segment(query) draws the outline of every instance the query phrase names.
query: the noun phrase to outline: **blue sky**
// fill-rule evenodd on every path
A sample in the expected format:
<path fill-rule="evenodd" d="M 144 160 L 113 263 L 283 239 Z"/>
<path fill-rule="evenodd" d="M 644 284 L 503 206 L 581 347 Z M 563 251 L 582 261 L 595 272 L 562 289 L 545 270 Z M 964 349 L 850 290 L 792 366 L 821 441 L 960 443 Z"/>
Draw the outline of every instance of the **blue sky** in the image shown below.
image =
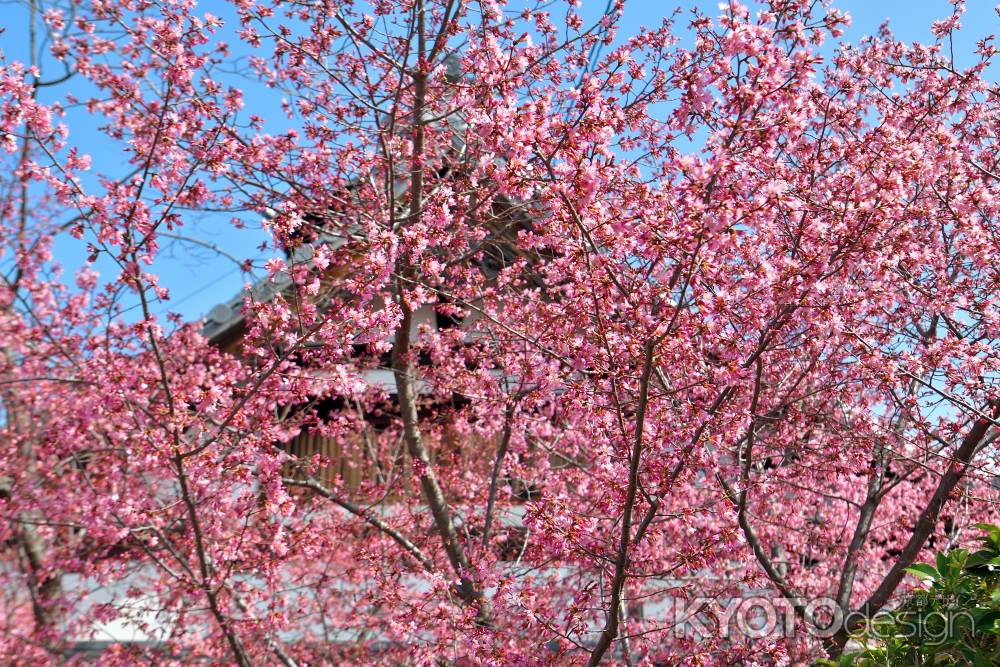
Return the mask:
<path fill-rule="evenodd" d="M 189 320 L 201 317 L 215 304 L 229 299 L 241 289 L 246 278 L 231 262 L 220 258 L 210 251 L 187 244 L 164 242 L 165 250 L 154 268 L 162 284 L 171 290 L 171 302 L 156 308 L 158 312 L 177 311 Z M 947 0 L 838 0 L 834 5 L 852 14 L 853 24 L 842 39 L 853 42 L 875 32 L 882 21 L 889 20 L 897 37 L 905 41 L 932 41 L 930 26 L 932 21 L 949 16 L 951 7 Z M 241 258 L 255 258 L 260 263 L 267 257 L 256 248 L 264 239 L 257 220 L 248 217 L 249 230 L 235 231 L 229 222 L 230 215 L 189 216 L 187 231 Z M 75 114 L 67 120 L 71 131 L 70 141 L 94 157 L 94 170 L 114 174 L 122 172 L 122 154 L 100 134 L 94 121 L 82 114 Z M 962 29 L 955 44 L 956 62 L 961 67 L 973 62 L 975 41 L 1000 28 L 994 0 L 968 0 Z M 642 24 L 655 25 L 677 5 L 686 8 L 697 7 L 710 16 L 718 13 L 718 1 L 690 0 L 679 2 L 652 0 L 628 0 L 620 35 L 632 34 Z M 26 2 L 0 4 L 0 47 L 8 61 L 27 59 Z M 278 111 L 278 96 L 262 87 L 252 88 L 243 83 L 247 110 L 267 118 L 271 131 L 280 131 L 288 122 Z M 68 277 L 80 266 L 86 254 L 81 242 L 66 238 L 57 243 L 56 257 L 65 267 Z M 225 17 L 233 16 L 226 3 L 216 0 L 200 0 L 199 10 Z M 583 0 L 584 14 L 600 15 L 607 0 Z M 72 91 L 79 97 L 86 97 L 88 91 L 72 81 L 56 90 L 60 96 Z M 61 73 L 54 63 L 45 63 L 50 77 Z M 235 41 L 229 40 L 235 53 L 243 53 Z M 687 24 L 683 19 L 678 22 L 678 29 Z"/>

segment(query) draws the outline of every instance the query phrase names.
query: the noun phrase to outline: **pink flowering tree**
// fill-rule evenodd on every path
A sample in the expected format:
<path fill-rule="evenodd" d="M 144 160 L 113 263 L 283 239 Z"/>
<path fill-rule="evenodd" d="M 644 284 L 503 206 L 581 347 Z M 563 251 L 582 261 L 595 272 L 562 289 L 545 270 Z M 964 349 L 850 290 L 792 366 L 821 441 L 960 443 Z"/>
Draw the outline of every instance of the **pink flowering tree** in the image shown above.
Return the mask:
<path fill-rule="evenodd" d="M 985 76 L 996 48 L 984 39 L 975 66 L 957 70 L 947 49 L 964 7 L 934 25 L 935 43 L 903 45 L 885 28 L 865 42 L 828 48 L 850 19 L 836 9 L 805 0 L 725 4 L 718 17 L 679 16 L 629 36 L 617 32 L 624 1 L 589 23 L 574 2 L 507 5 L 496 1 L 233 2 L 218 19 L 187 0 L 30 5 L 32 45 L 47 43 L 44 59 L 6 63 L 0 78 L 0 126 L 6 155 L 0 191 L 2 466 L 2 652 L 5 661 L 35 664 L 72 660 L 75 643 L 116 622 L 141 630 L 152 642 L 111 647 L 106 664 L 215 662 L 230 664 L 750 664 L 767 659 L 799 664 L 842 652 L 852 632 L 911 586 L 904 570 L 928 551 L 964 542 L 968 524 L 994 517 L 1000 375 L 998 90 Z M 264 282 L 245 296 L 238 338 L 226 345 L 172 314 L 156 273 L 167 240 L 215 246 L 184 231 L 191 215 L 265 216 L 274 251 Z M 789 611 L 782 630 L 750 640 L 713 627 L 692 636 L 678 610 L 755 596 Z M 94 173 L 72 135 L 74 121 L 95 124 L 127 165 L 121 173 Z M 240 84 L 280 91 L 284 116 L 264 118 L 245 106 Z M 87 265 L 66 277 L 52 258 L 55 242 L 86 247 Z"/>

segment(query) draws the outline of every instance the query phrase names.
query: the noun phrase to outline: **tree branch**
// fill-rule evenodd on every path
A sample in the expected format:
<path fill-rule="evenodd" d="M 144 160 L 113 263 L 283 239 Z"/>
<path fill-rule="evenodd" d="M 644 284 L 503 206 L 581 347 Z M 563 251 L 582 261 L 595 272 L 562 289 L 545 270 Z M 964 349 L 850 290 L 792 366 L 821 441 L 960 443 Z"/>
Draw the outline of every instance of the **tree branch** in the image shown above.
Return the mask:
<path fill-rule="evenodd" d="M 654 359 L 654 341 L 650 340 L 645 345 L 643 369 L 640 381 L 638 402 L 635 420 L 635 432 L 630 461 L 629 477 L 622 519 L 622 525 L 611 591 L 611 600 L 608 606 L 606 622 L 588 662 L 588 667 L 594 667 L 599 664 L 618 634 L 620 610 L 629 561 L 628 551 L 631 539 L 632 515 L 637 493 L 644 426 Z"/>

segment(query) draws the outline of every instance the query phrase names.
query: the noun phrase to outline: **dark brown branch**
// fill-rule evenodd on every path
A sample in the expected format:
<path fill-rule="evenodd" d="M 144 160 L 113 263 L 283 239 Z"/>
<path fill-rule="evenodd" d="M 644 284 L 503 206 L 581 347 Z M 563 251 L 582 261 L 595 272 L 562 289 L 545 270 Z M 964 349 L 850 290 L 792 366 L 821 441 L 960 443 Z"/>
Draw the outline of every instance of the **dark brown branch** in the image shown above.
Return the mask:
<path fill-rule="evenodd" d="M 287 486 L 306 488 L 335 504 L 350 513 L 362 519 L 395 541 L 428 572 L 434 572 L 433 561 L 417 546 L 398 531 L 390 526 L 376 515 L 369 509 L 363 508 L 341 497 L 314 479 L 300 480 L 292 478 L 282 478 L 283 483 Z"/>
<path fill-rule="evenodd" d="M 446 499 L 424 445 L 419 422 L 414 368 L 411 357 L 410 334 L 413 315 L 407 287 L 415 278 L 415 269 L 401 257 L 397 262 L 394 295 L 402 316 L 395 332 L 391 363 L 403 427 L 403 439 L 418 474 L 422 491 L 430 510 L 452 569 L 459 578 L 458 595 L 469 604 L 475 604 L 478 609 L 477 622 L 484 626 L 493 626 L 491 607 L 485 595 L 472 577 L 472 567 L 455 529 Z M 414 100 L 409 192 L 409 209 L 404 224 L 413 224 L 421 218 L 424 185 L 423 173 L 424 131 L 423 109 L 426 103 L 427 86 L 425 52 L 424 2 L 418 0 L 414 9 L 417 26 L 418 58 L 417 71 L 412 73 Z"/>
<path fill-rule="evenodd" d="M 859 609 L 860 614 L 852 614 L 853 622 L 838 633 L 830 650 L 832 656 L 839 655 L 853 630 L 862 622 L 862 616 L 867 617 L 881 610 L 895 592 L 905 575 L 906 568 L 912 565 L 936 526 L 939 515 L 953 490 L 969 469 L 972 459 L 983 443 L 986 436 L 1000 414 L 1000 404 L 994 402 L 991 415 L 978 417 L 954 454 L 933 495 L 918 517 L 908 541 L 885 577 Z"/>
<path fill-rule="evenodd" d="M 485 516 L 482 543 L 484 547 L 488 546 L 499 478 L 505 456 L 508 449 L 511 436 L 514 405 L 512 403 L 506 411 L 504 429 L 499 443 L 493 468 Z"/>
<path fill-rule="evenodd" d="M 588 661 L 589 667 L 598 665 L 618 634 L 620 610 L 629 561 L 629 546 L 631 541 L 632 515 L 639 484 L 639 473 L 642 450 L 644 425 L 649 395 L 649 386 L 654 364 L 654 352 L 655 342 L 651 339 L 645 346 L 642 376 L 640 380 L 634 439 L 630 459 L 629 477 L 622 519 L 622 524 L 611 590 L 611 600 L 608 606 L 606 622 Z"/>

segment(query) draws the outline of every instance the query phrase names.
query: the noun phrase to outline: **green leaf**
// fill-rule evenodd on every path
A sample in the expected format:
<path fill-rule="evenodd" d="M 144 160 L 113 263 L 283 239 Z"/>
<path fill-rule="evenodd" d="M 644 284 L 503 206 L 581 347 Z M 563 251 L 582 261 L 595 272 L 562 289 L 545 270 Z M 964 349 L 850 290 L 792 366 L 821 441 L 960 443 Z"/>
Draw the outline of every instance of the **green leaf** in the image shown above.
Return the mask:
<path fill-rule="evenodd" d="M 905 569 L 906 572 L 923 579 L 928 579 L 933 581 L 937 581 L 940 575 L 937 569 L 928 564 L 923 563 L 919 563 Z"/>
<path fill-rule="evenodd" d="M 939 552 L 935 556 L 937 571 L 940 575 L 945 575 L 949 570 L 949 557 L 947 554 Z"/>
<path fill-rule="evenodd" d="M 991 610 L 976 618 L 975 626 L 977 631 L 982 632 L 997 632 L 995 626 L 997 621 L 1000 620 L 1000 611 Z"/>
<path fill-rule="evenodd" d="M 994 551 L 986 549 L 982 549 L 973 553 L 966 561 L 966 568 L 969 569 L 981 566 L 989 563 L 998 557 Z"/>

